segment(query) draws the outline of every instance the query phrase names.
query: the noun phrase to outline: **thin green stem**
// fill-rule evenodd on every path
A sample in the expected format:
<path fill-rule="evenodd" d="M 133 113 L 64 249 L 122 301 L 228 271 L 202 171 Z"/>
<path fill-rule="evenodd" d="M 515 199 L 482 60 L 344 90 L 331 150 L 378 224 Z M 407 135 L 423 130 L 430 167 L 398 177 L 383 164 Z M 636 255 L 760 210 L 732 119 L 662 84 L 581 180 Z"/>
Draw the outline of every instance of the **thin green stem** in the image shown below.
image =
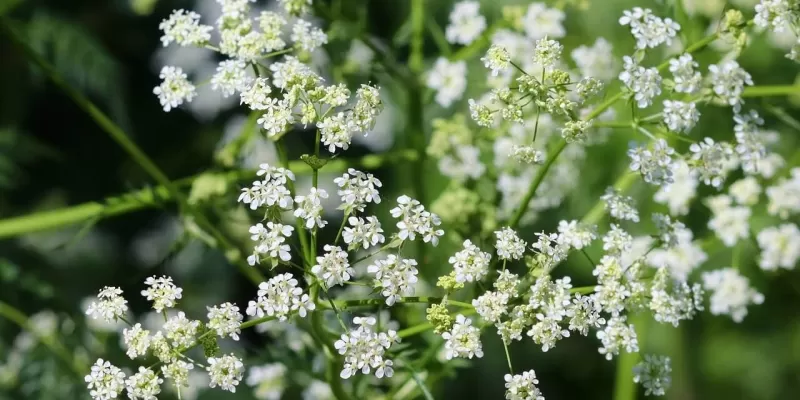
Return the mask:
<path fill-rule="evenodd" d="M 636 400 L 636 386 L 633 380 L 633 368 L 639 361 L 639 353 L 630 353 L 622 351 L 617 357 L 617 364 L 615 384 L 613 400 Z M 643 314 L 631 316 L 629 322 L 635 326 L 637 331 L 637 339 L 640 348 L 643 348 L 646 334 L 647 316 Z"/>
<path fill-rule="evenodd" d="M 529 204 L 546 175 L 549 170 L 566 147 L 568 142 L 562 141 L 548 158 L 543 166 L 539 169 L 521 202 L 518 209 L 509 222 L 508 225 L 512 229 L 517 227 L 528 208 L 528 204 Z"/>
<path fill-rule="evenodd" d="M 758 97 L 779 96 L 791 95 L 800 93 L 800 85 L 793 84 L 791 85 L 776 85 L 754 86 L 746 87 L 743 92 L 741 97 L 746 98 Z"/>
<path fill-rule="evenodd" d="M 304 222 L 301 218 L 295 218 L 295 226 L 302 251 L 302 257 L 310 262 L 314 260 L 311 256 L 309 243 L 305 233 L 306 232 Z M 279 140 L 275 142 L 276 150 L 280 161 L 283 167 L 284 168 L 289 169 L 289 163 L 283 140 Z M 296 195 L 296 190 L 293 180 L 287 180 L 287 186 L 292 196 Z"/>

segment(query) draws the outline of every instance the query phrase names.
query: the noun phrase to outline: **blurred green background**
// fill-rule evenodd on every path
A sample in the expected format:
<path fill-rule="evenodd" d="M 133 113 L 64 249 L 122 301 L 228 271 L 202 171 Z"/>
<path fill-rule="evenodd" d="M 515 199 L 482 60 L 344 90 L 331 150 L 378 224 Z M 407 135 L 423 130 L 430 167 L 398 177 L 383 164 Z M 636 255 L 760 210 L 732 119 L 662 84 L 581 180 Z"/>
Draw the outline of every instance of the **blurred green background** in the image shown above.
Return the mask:
<path fill-rule="evenodd" d="M 85 299 L 105 285 L 122 286 L 135 314 L 145 314 L 148 305 L 137 294 L 146 275 L 171 274 L 184 289 L 183 309 L 196 318 L 205 315 L 205 306 L 229 300 L 244 306 L 256 290 L 214 249 L 208 247 L 179 215 L 172 201 L 144 195 L 121 198 L 112 197 L 156 185 L 146 173 L 60 90 L 30 64 L 5 31 L 0 36 L 0 214 L 2 219 L 72 206 L 108 208 L 122 202 L 137 210 L 15 237 L 0 236 L 0 300 L 30 316 L 43 336 L 58 336 L 71 357 L 84 364 L 100 356 L 133 368 L 119 349 L 117 334 L 88 323 L 82 316 Z M 272 145 L 255 138 L 244 145 L 242 158 L 230 158 L 231 145 L 253 125 L 232 98 L 225 100 L 204 89 L 190 107 L 164 114 L 152 92 L 161 64 L 179 64 L 197 82 L 213 73 L 216 59 L 208 52 L 160 47 L 158 23 L 176 8 L 195 9 L 211 22 L 215 0 L 179 1 L 157 0 L 7 0 L 0 2 L 3 24 L 16 30 L 73 86 L 93 100 L 174 180 L 199 174 L 244 171 L 242 180 L 229 181 L 227 196 L 214 196 L 217 174 L 183 188 L 191 191 L 206 214 L 246 250 L 246 223 L 234 193 L 251 179 L 246 173 L 260 162 L 276 160 Z M 787 399 L 800 397 L 800 271 L 794 270 L 770 277 L 753 264 L 756 248 L 746 248 L 742 270 L 766 297 L 765 304 L 751 307 L 743 324 L 706 314 L 677 328 L 649 322 L 642 351 L 669 355 L 673 361 L 673 386 L 667 396 L 672 399 Z M 354 31 L 379 39 L 402 64 L 408 55 L 405 18 L 409 3 L 404 0 L 333 0 L 341 21 L 317 21 L 332 30 L 328 51 L 315 53 L 311 61 L 332 80 L 380 83 L 388 107 L 369 139 L 358 143 L 342 157 L 354 158 L 373 153 L 395 153 L 407 146 L 404 82 L 388 81 L 382 67 L 361 62 L 364 51 L 352 43 Z M 613 391 L 615 366 L 597 353 L 597 340 L 592 336 L 568 338 L 546 354 L 527 340 L 510 346 L 516 370 L 535 369 L 547 399 L 609 399 Z M 44 344 L 22 333 L 18 325 L 0 317 L 0 399 L 88 398 L 81 380 Z M 553 230 L 560 218 L 580 218 L 626 167 L 622 153 L 633 133 L 619 131 L 606 145 L 590 148 L 578 190 L 555 211 L 521 231 L 526 238 L 541 230 Z M 675 9 L 659 2 L 618 0 L 588 1 L 586 11 L 568 4 L 567 36 L 563 41 L 568 50 L 602 36 L 614 44 L 617 59 L 631 50 L 632 39 L 616 22 L 622 10 L 636 4 L 668 13 Z M 485 356 L 444 377 L 434 392 L 435 398 L 502 398 L 506 363 L 500 339 L 490 329 L 483 336 Z M 739 59 L 759 85 L 793 83 L 797 77 L 798 67 L 782 56 L 791 39 L 758 36 Z M 407 162 L 400 160 L 371 171 L 385 182 L 384 198 L 392 200 L 416 179 L 424 179 L 430 203 L 448 184 L 429 164 L 424 177 L 409 177 Z M 703 37 L 726 6 L 722 0 L 686 0 L 680 21 L 687 41 Z M 767 127 L 785 134 L 781 152 L 787 160 L 797 148 L 796 98 L 755 101 L 754 106 L 782 110 L 787 115 L 767 114 Z M 708 110 L 695 131 L 716 138 L 733 137 L 730 110 Z M 284 351 L 283 345 L 248 332 L 241 343 L 253 365 L 269 361 L 269 353 Z M 447 269 L 446 259 L 459 245 L 447 240 L 423 262 L 422 275 L 433 279 Z M 290 158 L 296 159 L 313 147 L 311 130 L 290 134 Z M 591 282 L 591 271 L 580 258 L 559 271 L 572 274 L 577 287 Z M 426 14 L 444 27 L 453 2 L 428 0 Z M 697 203 L 685 221 L 699 238 L 706 229 L 707 210 Z M 466 110 L 464 101 L 445 111 L 431 102 L 425 110 L 425 129 L 430 132 L 430 120 Z M 480 95 L 485 74 L 479 62 L 471 60 L 469 95 Z M 500 19 L 502 5 L 529 2 L 484 0 L 481 9 L 490 21 Z M 248 389 L 234 395 L 207 389 L 199 399 L 254 398 Z M 728 266 L 730 253 L 712 253 L 703 269 Z M 426 66 L 435 60 L 437 51 L 431 37 L 426 37 Z M 703 66 L 718 61 L 720 53 L 710 49 L 698 57 Z M 753 0 L 737 0 L 728 5 L 752 14 Z M 409 323 L 423 319 L 420 312 L 394 316 Z M 298 398 L 301 388 L 294 384 L 284 398 Z M 650 198 L 650 189 L 636 185 L 634 193 Z M 643 213 L 659 207 L 643 204 Z M 391 202 L 385 202 L 380 209 L 385 213 Z M 39 221 L 54 223 L 52 215 Z"/>

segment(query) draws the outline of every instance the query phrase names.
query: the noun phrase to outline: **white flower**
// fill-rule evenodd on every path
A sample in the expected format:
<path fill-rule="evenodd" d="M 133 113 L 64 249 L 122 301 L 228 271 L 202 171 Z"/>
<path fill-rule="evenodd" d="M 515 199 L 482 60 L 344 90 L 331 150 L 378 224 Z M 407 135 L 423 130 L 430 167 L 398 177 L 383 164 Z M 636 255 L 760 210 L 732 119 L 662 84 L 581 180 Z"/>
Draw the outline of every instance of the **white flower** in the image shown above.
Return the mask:
<path fill-rule="evenodd" d="M 507 312 L 507 306 L 509 299 L 509 294 L 501 292 L 486 291 L 485 293 L 472 301 L 472 304 L 478 314 L 486 321 L 492 323 L 499 323 L 501 316 Z"/>
<path fill-rule="evenodd" d="M 308 12 L 312 4 L 312 0 L 277 0 L 283 7 L 284 11 L 288 14 L 292 16 L 299 16 L 304 14 Z"/>
<path fill-rule="evenodd" d="M 619 78 L 632 93 L 638 107 L 643 108 L 649 107 L 652 103 L 653 98 L 661 94 L 661 78 L 657 68 L 646 68 L 641 66 L 632 58 L 628 56 L 623 57 L 624 66 L 623 71 L 619 74 Z"/>
<path fill-rule="evenodd" d="M 250 367 L 246 381 L 247 385 L 253 387 L 253 393 L 255 398 L 261 400 L 279 400 L 287 386 L 286 376 L 287 370 L 286 366 L 280 363 L 272 363 L 259 366 Z"/>
<path fill-rule="evenodd" d="M 671 374 L 670 358 L 665 356 L 658 356 L 646 354 L 643 361 L 636 365 L 633 369 L 634 376 L 633 380 L 644 387 L 646 396 L 652 395 L 659 396 L 664 396 L 671 384 Z"/>
<path fill-rule="evenodd" d="M 272 52 L 284 49 L 286 45 L 285 41 L 281 37 L 283 27 L 287 24 L 287 20 L 283 15 L 269 11 L 262 11 L 257 20 L 262 31 L 262 35 L 264 46 L 264 51 L 268 52 Z"/>
<path fill-rule="evenodd" d="M 474 357 L 480 358 L 483 356 L 482 345 L 480 341 L 480 331 L 477 327 L 473 326 L 471 320 L 460 314 L 458 314 L 454 323 L 450 331 L 442 333 L 442 337 L 446 340 L 445 345 L 445 353 L 448 360 L 457 357 L 470 359 Z"/>
<path fill-rule="evenodd" d="M 303 294 L 302 288 L 298 287 L 298 281 L 294 279 L 291 273 L 286 273 L 277 275 L 266 282 L 262 282 L 259 286 L 256 301 L 249 301 L 246 313 L 247 315 L 261 318 L 265 316 L 273 316 L 282 321 L 286 320 L 293 311 L 297 311 L 301 317 L 305 317 L 307 310 L 315 310 L 315 305 L 309 299 L 307 294 Z"/>
<path fill-rule="evenodd" d="M 673 278 L 678 281 L 683 282 L 687 280 L 690 273 L 696 268 L 703 264 L 708 258 L 707 254 L 702 250 L 702 247 L 692 242 L 693 236 L 692 231 L 688 229 L 680 229 L 676 231 L 677 241 L 675 245 L 668 248 L 655 248 L 651 250 L 647 256 L 647 260 L 650 265 L 657 266 L 663 266 L 668 268 Z"/>
<path fill-rule="evenodd" d="M 238 307 L 231 303 L 226 302 L 218 306 L 208 307 L 208 328 L 214 331 L 221 338 L 228 336 L 235 340 L 239 340 L 240 327 L 243 317 Z"/>
<path fill-rule="evenodd" d="M 567 221 L 563 220 L 559 222 L 558 230 L 559 234 L 558 240 L 560 244 L 579 250 L 589 246 L 596 237 L 595 227 L 589 227 L 581 225 L 577 220 Z"/>
<path fill-rule="evenodd" d="M 160 70 L 159 78 L 162 79 L 162 83 L 153 89 L 153 93 L 157 95 L 164 111 L 168 113 L 171 109 L 176 108 L 185 102 L 191 102 L 197 94 L 195 86 L 188 81 L 187 76 L 180 67 L 169 66 L 165 66 Z"/>
<path fill-rule="evenodd" d="M 791 171 L 791 179 L 783 178 L 779 179 L 774 185 L 767 188 L 766 193 L 768 200 L 767 210 L 770 215 L 776 215 L 783 219 L 785 219 L 794 214 L 800 213 L 800 201 L 796 200 L 800 197 L 800 168 L 793 168 Z"/>
<path fill-rule="evenodd" d="M 210 40 L 210 31 L 214 28 L 199 23 L 200 15 L 194 12 L 181 9 L 173 11 L 169 18 L 164 20 L 159 25 L 159 29 L 165 33 L 160 39 L 165 47 L 174 41 L 182 46 L 202 46 Z"/>
<path fill-rule="evenodd" d="M 796 22 L 796 18 L 793 7 L 797 7 L 793 3 L 787 0 L 761 0 L 755 7 L 756 14 L 753 21 L 755 25 L 761 28 L 767 28 L 776 33 L 783 32 L 787 27 L 792 29 L 792 24 Z"/>
<path fill-rule="evenodd" d="M 123 336 L 124 342 L 127 348 L 126 354 L 132 359 L 146 354 L 150 346 L 150 331 L 143 329 L 141 324 L 139 322 L 130 328 L 123 329 Z"/>
<path fill-rule="evenodd" d="M 492 43 L 492 46 L 488 49 L 486 55 L 480 59 L 484 64 L 484 66 L 490 70 L 492 76 L 497 76 L 499 72 L 503 72 L 510 66 L 511 56 L 506 48 Z"/>
<path fill-rule="evenodd" d="M 749 207 L 735 206 L 729 206 L 727 207 L 711 207 L 713 216 L 708 223 L 708 227 L 714 231 L 717 236 L 726 246 L 731 247 L 735 245 L 738 240 L 745 239 L 749 236 L 749 219 L 752 213 Z"/>
<path fill-rule="evenodd" d="M 129 399 L 134 400 L 157 400 L 156 396 L 161 392 L 160 385 L 163 381 L 155 372 L 147 368 L 140 366 L 138 372 L 127 379 L 125 383 Z"/>
<path fill-rule="evenodd" d="M 504 377 L 506 390 L 505 399 L 510 400 L 546 400 L 536 385 L 540 382 L 538 380 L 533 369 L 516 375 L 506 374 Z"/>
<path fill-rule="evenodd" d="M 522 26 L 527 37 L 533 40 L 549 37 L 560 38 L 565 36 L 566 32 L 563 23 L 565 16 L 564 12 L 556 8 L 548 8 L 544 2 L 534 2 L 529 5 L 525 15 L 522 19 Z"/>
<path fill-rule="evenodd" d="M 289 102 L 285 99 L 278 101 L 272 100 L 274 101 L 266 103 L 266 113 L 262 114 L 256 122 L 267 132 L 267 136 L 271 137 L 283 133 L 289 126 L 295 122 L 295 119 Z"/>
<path fill-rule="evenodd" d="M 731 184 L 729 188 L 729 193 L 737 203 L 748 206 L 752 206 L 758 203 L 760 192 L 761 194 L 761 187 L 756 178 L 752 176 L 748 176 Z"/>
<path fill-rule="evenodd" d="M 295 196 L 294 200 L 297 206 L 294 212 L 294 216 L 305 220 L 305 229 L 311 229 L 315 227 L 322 228 L 327 225 L 327 221 L 322 219 L 323 209 L 321 202 L 322 199 L 327 199 L 328 195 L 325 190 L 311 187 L 307 196 Z"/>
<path fill-rule="evenodd" d="M 774 270 L 778 268 L 793 269 L 800 258 L 800 231 L 796 225 L 787 223 L 776 227 L 771 227 L 763 229 L 757 236 L 757 241 L 762 251 L 759 260 L 759 266 L 765 270 Z"/>
<path fill-rule="evenodd" d="M 617 76 L 617 72 L 619 67 L 617 59 L 609 55 L 613 54 L 611 43 L 601 37 L 595 40 L 594 44 L 590 47 L 582 45 L 574 49 L 571 53 L 571 57 L 575 62 L 582 76 L 595 78 L 607 83 Z"/>
<path fill-rule="evenodd" d="M 294 230 L 293 226 L 276 223 L 269 221 L 265 227 L 263 224 L 259 223 L 249 229 L 251 236 L 251 240 L 255 241 L 254 253 L 248 257 L 247 261 L 251 266 L 260 263 L 262 255 L 267 255 L 270 259 L 275 260 L 279 259 L 287 262 L 291 260 L 290 246 L 286 243 L 286 239 L 290 237 Z"/>
<path fill-rule="evenodd" d="M 171 341 L 171 347 L 178 349 L 186 349 L 194 345 L 196 341 L 196 337 L 200 325 L 200 321 L 186 319 L 185 312 L 179 312 L 177 316 L 168 319 L 164 324 L 165 337 Z"/>
<path fill-rule="evenodd" d="M 637 45 L 638 49 L 654 48 L 664 43 L 671 46 L 672 40 L 680 29 L 680 25 L 669 18 L 662 19 L 653 15 L 651 9 L 643 9 L 639 7 L 634 7 L 633 9 L 624 11 L 623 15 L 619 20 L 620 25 L 629 25 L 631 29 L 632 34 L 637 41 Z"/>
<path fill-rule="evenodd" d="M 105 287 L 99 291 L 97 298 L 99 301 L 91 303 L 85 313 L 94 320 L 100 317 L 109 322 L 113 322 L 124 316 L 128 309 L 126 300 L 121 296 L 123 292 L 120 288 L 114 287 Z"/>
<path fill-rule="evenodd" d="M 486 276 L 491 258 L 490 254 L 482 251 L 468 239 L 463 242 L 464 249 L 459 251 L 453 256 L 449 258 L 449 263 L 453 265 L 455 276 L 457 282 L 475 282 L 480 280 Z"/>
<path fill-rule="evenodd" d="M 467 67 L 464 61 L 451 62 L 443 57 L 439 57 L 434 64 L 433 69 L 427 73 L 426 86 L 436 91 L 435 99 L 437 103 L 443 107 L 448 107 L 461 98 L 466 90 L 467 82 Z"/>
<path fill-rule="evenodd" d="M 614 316 L 609 319 L 605 328 L 597 332 L 597 338 L 601 341 L 602 347 L 598 349 L 600 354 L 604 354 L 606 359 L 610 360 L 623 349 L 628 353 L 637 352 L 639 351 L 637 336 L 633 324 L 627 324 L 626 316 Z"/>
<path fill-rule="evenodd" d="M 683 93 L 694 94 L 700 87 L 702 78 L 700 73 L 695 70 L 698 68 L 698 63 L 694 61 L 691 55 L 686 53 L 678 57 L 669 60 L 669 70 L 673 75 L 674 85 L 674 90 L 679 93 Z"/>
<path fill-rule="evenodd" d="M 685 102 L 670 100 L 664 100 L 663 121 L 664 123 L 671 131 L 679 133 L 687 133 L 695 126 L 699 119 L 700 114 L 696 107 L 696 104 L 692 102 Z"/>
<path fill-rule="evenodd" d="M 96 400 L 105 400 L 116 399 L 125 387 L 125 375 L 120 369 L 109 362 L 99 358 L 91 368 L 91 373 L 84 378 L 92 398 Z"/>
<path fill-rule="evenodd" d="M 152 276 L 145 279 L 145 284 L 149 287 L 145 290 L 141 291 L 141 295 L 145 297 L 148 301 L 153 301 L 153 307 L 157 312 L 161 312 L 166 308 L 171 308 L 175 307 L 177 300 L 181 299 L 183 290 L 174 284 L 171 277 L 165 276 L 160 277 Z"/>
<path fill-rule="evenodd" d="M 443 235 L 444 231 L 436 228 L 441 224 L 441 220 L 436 214 L 428 212 L 418 201 L 402 194 L 397 200 L 398 206 L 390 210 L 392 217 L 401 219 L 396 225 L 399 230 L 398 237 L 402 240 L 415 240 L 417 234 L 422 235 L 424 243 L 431 242 L 435 247 L 438 243 L 439 237 Z"/>
<path fill-rule="evenodd" d="M 165 378 L 172 379 L 176 388 L 188 387 L 189 383 L 189 373 L 195 367 L 192 363 L 181 360 L 177 360 L 161 366 L 161 370 Z"/>
<path fill-rule="evenodd" d="M 220 62 L 216 70 L 216 73 L 212 76 L 211 81 L 212 89 L 220 91 L 225 98 L 236 93 L 234 92 L 247 90 L 250 82 L 250 79 L 246 71 L 247 64 L 241 60 L 225 60 Z"/>
<path fill-rule="evenodd" d="M 334 347 L 345 360 L 339 376 L 343 379 L 347 379 L 358 373 L 369 374 L 374 367 L 375 376 L 380 379 L 384 377 L 393 377 L 393 361 L 383 357 L 392 344 L 401 341 L 394 329 L 386 332 L 376 332 L 373 328 L 377 321 L 375 317 L 355 317 L 352 322 L 358 327 L 344 334 L 334 343 Z"/>
<path fill-rule="evenodd" d="M 214 388 L 218 386 L 223 390 L 225 390 L 236 393 L 236 387 L 242 379 L 244 370 L 244 366 L 241 360 L 232 354 L 230 355 L 224 355 L 220 357 L 214 357 L 208 358 L 208 364 L 207 369 L 210 379 L 209 387 Z"/>
<path fill-rule="evenodd" d="M 697 171 L 693 169 L 683 160 L 679 159 L 674 162 L 672 168 L 672 183 L 662 185 L 654 195 L 654 199 L 657 203 L 666 204 L 671 215 L 684 215 L 688 213 L 691 200 L 694 199 L 699 183 Z"/>
<path fill-rule="evenodd" d="M 512 157 L 519 161 L 520 163 L 535 164 L 543 164 L 545 160 L 545 154 L 543 151 L 535 149 L 533 146 L 524 146 L 514 145 L 512 149 Z"/>
<path fill-rule="evenodd" d="M 496 241 L 495 246 L 497 250 L 498 257 L 503 260 L 516 260 L 522 258 L 525 251 L 526 242 L 518 237 L 516 232 L 511 227 L 505 227 L 501 230 L 495 231 Z"/>
<path fill-rule="evenodd" d="M 418 280 L 417 262 L 412 259 L 404 259 L 390 253 L 385 260 L 377 260 L 372 264 L 367 267 L 367 272 L 374 275 L 374 279 L 373 286 L 381 290 L 381 294 L 386 298 L 386 305 L 391 306 L 405 295 L 413 295 L 415 291 L 415 285 Z"/>
<path fill-rule="evenodd" d="M 690 164 L 694 171 L 699 172 L 699 177 L 706 184 L 718 188 L 723 184 L 728 171 L 727 166 L 733 153 L 732 149 L 726 143 L 715 143 L 711 138 L 707 137 L 702 141 L 690 144 L 691 157 Z"/>
<path fill-rule="evenodd" d="M 639 172 L 642 176 L 644 181 L 655 185 L 659 185 L 672 182 L 672 156 L 675 150 L 669 147 L 665 139 L 658 139 L 653 146 L 652 150 L 645 147 L 636 147 L 635 143 L 631 143 L 628 154 L 631 159 L 630 170 Z"/>
<path fill-rule="evenodd" d="M 312 267 L 311 272 L 324 281 L 327 288 L 329 288 L 335 285 L 342 285 L 351 279 L 355 272 L 349 263 L 347 253 L 337 246 L 326 245 L 324 247 L 326 253 L 321 256 L 316 257 L 317 264 Z"/>
<path fill-rule="evenodd" d="M 759 129 L 764 122 L 755 110 L 751 110 L 746 114 L 738 114 L 734 116 L 735 125 L 734 129 L 737 144 L 735 148 L 741 162 L 743 171 L 746 173 L 752 174 L 757 172 L 759 162 L 766 157 L 765 134 Z"/>
<path fill-rule="evenodd" d="M 704 273 L 702 277 L 704 289 L 713 291 L 710 300 L 710 312 L 715 315 L 728 314 L 737 323 L 741 322 L 747 314 L 747 306 L 750 304 L 761 304 L 765 297 L 750 287 L 748 279 L 740 274 L 736 269 L 730 268 L 724 268 L 717 270 Z"/>
<path fill-rule="evenodd" d="M 302 394 L 302 400 L 335 400 L 335 397 L 331 388 L 329 384 L 319 380 L 312 380 L 310 384 L 306 386 L 306 387 Z"/>
<path fill-rule="evenodd" d="M 240 99 L 240 104 L 245 104 L 252 110 L 265 110 L 275 105 L 276 99 L 270 98 L 269 95 L 271 90 L 268 84 L 268 79 L 261 77 L 257 77 L 252 83 L 252 84 L 241 90 Z"/>
<path fill-rule="evenodd" d="M 336 178 L 333 182 L 340 188 L 337 193 L 341 198 L 343 204 L 339 207 L 347 213 L 355 211 L 364 212 L 367 203 L 379 204 L 381 200 L 379 193 L 379 189 L 382 185 L 381 181 L 376 178 L 371 174 L 349 168 L 347 172 L 340 177 Z"/>
<path fill-rule="evenodd" d="M 369 216 L 365 219 L 358 217 L 349 217 L 348 222 L 352 227 L 345 227 L 342 235 L 345 243 L 349 244 L 351 249 L 361 247 L 367 249 L 372 246 L 385 242 L 385 238 L 383 234 L 383 230 L 379 221 L 376 216 Z"/>
<path fill-rule="evenodd" d="M 447 41 L 451 43 L 466 45 L 472 42 L 485 30 L 487 26 L 485 17 L 481 15 L 479 10 L 480 6 L 479 2 L 475 1 L 462 1 L 455 4 L 449 16 L 449 25 L 446 27 L 445 34 Z"/>
<path fill-rule="evenodd" d="M 537 41 L 534 49 L 533 58 L 535 62 L 545 69 L 552 68 L 556 63 L 560 61 L 561 54 L 563 50 L 563 46 L 557 41 L 549 38 L 546 36 Z"/>
<path fill-rule="evenodd" d="M 737 62 L 733 60 L 729 60 L 716 65 L 709 65 L 709 77 L 714 93 L 724 102 L 732 106 L 738 111 L 742 103 L 741 96 L 744 90 L 744 85 L 753 85 L 752 76 L 741 68 Z"/>
<path fill-rule="evenodd" d="M 324 32 L 307 21 L 299 19 L 292 28 L 291 40 L 295 42 L 298 47 L 304 51 L 311 52 L 328 42 L 328 37 Z"/>
<path fill-rule="evenodd" d="M 633 244 L 633 237 L 627 232 L 615 224 L 611 224 L 610 229 L 603 238 L 603 250 L 607 252 L 610 255 L 619 256 L 630 251 Z M 605 261 L 610 259 L 604 257 Z M 601 264 L 604 262 L 601 259 Z"/>
<path fill-rule="evenodd" d="M 629 196 L 625 196 L 620 193 L 614 187 L 607 187 L 605 194 L 601 198 L 605 203 L 607 209 L 611 217 L 621 220 L 629 220 L 633 222 L 639 222 L 639 215 L 633 198 Z"/>

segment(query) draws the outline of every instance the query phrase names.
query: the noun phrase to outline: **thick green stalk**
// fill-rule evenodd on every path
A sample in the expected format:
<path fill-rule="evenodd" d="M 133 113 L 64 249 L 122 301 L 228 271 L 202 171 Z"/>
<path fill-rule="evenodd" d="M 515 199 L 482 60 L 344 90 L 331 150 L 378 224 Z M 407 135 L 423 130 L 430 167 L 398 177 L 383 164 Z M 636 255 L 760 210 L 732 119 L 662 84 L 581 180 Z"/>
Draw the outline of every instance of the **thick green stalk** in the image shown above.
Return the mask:
<path fill-rule="evenodd" d="M 6 32 L 27 57 L 37 65 L 51 81 L 69 97 L 85 112 L 116 142 L 130 155 L 135 162 L 157 182 L 165 187 L 176 200 L 183 210 L 192 216 L 197 225 L 212 236 L 219 247 L 224 250 L 225 255 L 231 263 L 235 264 L 243 274 L 256 284 L 264 280 L 259 272 L 247 264 L 240 250 L 234 245 L 208 220 L 204 214 L 190 205 L 186 197 L 177 187 L 136 144 L 132 141 L 128 135 L 85 96 L 67 83 L 65 79 L 21 38 L 9 24 L 7 20 L 3 18 L 2 25 Z"/>
<path fill-rule="evenodd" d="M 80 364 L 74 357 L 68 348 L 58 341 L 57 337 L 53 335 L 44 335 L 38 331 L 30 324 L 29 319 L 23 312 L 0 300 L 0 316 L 11 321 L 34 336 L 39 340 L 52 352 L 60 359 L 82 380 L 84 375 L 87 370 L 86 366 Z"/>
<path fill-rule="evenodd" d="M 412 166 L 412 182 L 416 199 L 426 205 L 427 197 L 425 191 L 425 180 L 421 178 L 425 175 L 426 153 L 427 141 L 423 125 L 424 117 L 423 97 L 424 93 L 419 78 L 423 73 L 423 55 L 425 20 L 425 0 L 411 0 L 410 22 L 411 30 L 411 37 L 409 63 L 409 68 L 413 78 L 407 82 L 408 93 L 407 108 L 407 131 L 410 138 L 408 147 L 417 151 L 419 158 Z M 419 240 L 417 258 L 424 262 L 425 258 L 425 244 Z"/>

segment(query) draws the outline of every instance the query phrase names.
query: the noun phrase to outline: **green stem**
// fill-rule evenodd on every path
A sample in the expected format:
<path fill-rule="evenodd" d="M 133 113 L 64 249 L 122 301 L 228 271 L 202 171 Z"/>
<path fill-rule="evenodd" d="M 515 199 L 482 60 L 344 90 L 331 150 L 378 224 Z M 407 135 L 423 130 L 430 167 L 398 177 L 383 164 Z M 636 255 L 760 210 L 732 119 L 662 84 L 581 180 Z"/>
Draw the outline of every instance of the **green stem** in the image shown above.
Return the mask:
<path fill-rule="evenodd" d="M 55 335 L 49 335 L 45 336 L 31 326 L 29 319 L 23 312 L 0 300 L 0 316 L 1 316 L 11 321 L 34 336 L 39 340 L 52 352 L 60 359 L 81 379 L 82 379 L 88 367 L 83 366 L 74 358 L 69 349 L 60 342 Z"/>
<path fill-rule="evenodd" d="M 234 245 L 208 220 L 204 214 L 190 205 L 187 198 L 177 187 L 138 146 L 134 143 L 126 133 L 87 98 L 77 90 L 68 84 L 64 78 L 20 37 L 9 24 L 7 20 L 3 19 L 2 26 L 6 32 L 27 57 L 37 65 L 49 79 L 80 107 L 85 112 L 121 147 L 127 152 L 135 162 L 157 182 L 165 187 L 175 199 L 184 211 L 192 215 L 196 224 L 213 237 L 216 243 L 224 252 L 229 261 L 237 266 L 241 272 L 255 284 L 262 282 L 263 278 L 259 272 L 248 265 L 240 250 Z"/>
<path fill-rule="evenodd" d="M 0 239 L 54 229 L 73 224 L 110 217 L 144 209 L 156 207 L 175 200 L 173 196 L 163 184 L 154 187 L 137 190 L 124 194 L 107 198 L 101 201 L 87 203 L 0 220 Z M 356 159 L 340 159 L 330 160 L 325 166 L 326 171 L 333 172 L 345 171 L 350 166 L 372 169 L 397 161 L 412 161 L 417 159 L 415 151 L 401 151 L 379 155 L 370 155 Z M 251 182 L 255 174 L 255 170 L 239 170 L 218 174 L 228 185 L 240 182 Z M 298 175 L 310 173 L 311 169 L 305 162 L 298 160 L 289 162 L 289 169 Z M 201 174 L 172 182 L 179 188 L 190 188 L 195 180 L 208 174 Z"/>
<path fill-rule="evenodd" d="M 520 204 L 518 209 L 509 222 L 508 225 L 512 229 L 517 227 L 528 208 L 528 205 L 532 199 L 547 173 L 567 145 L 567 141 L 562 141 L 549 157 L 541 168 L 537 172 L 528 190 Z"/>
<path fill-rule="evenodd" d="M 411 31 L 409 67 L 414 75 L 421 72 L 423 68 L 423 51 L 424 41 L 425 19 L 425 0 L 411 0 L 411 6 L 410 21 Z"/>
<path fill-rule="evenodd" d="M 633 378 L 633 368 L 638 363 L 640 358 L 638 353 L 628 353 L 623 350 L 617 357 L 617 363 L 616 376 L 613 400 L 636 400 L 637 388 Z M 631 315 L 629 322 L 637 328 L 637 338 L 640 350 L 644 346 L 647 324 L 647 316 L 643 314 Z"/>
<path fill-rule="evenodd" d="M 757 97 L 780 96 L 796 94 L 800 93 L 800 85 L 793 84 L 791 85 L 786 85 L 752 86 L 745 88 L 742 94 L 743 98 Z"/>

